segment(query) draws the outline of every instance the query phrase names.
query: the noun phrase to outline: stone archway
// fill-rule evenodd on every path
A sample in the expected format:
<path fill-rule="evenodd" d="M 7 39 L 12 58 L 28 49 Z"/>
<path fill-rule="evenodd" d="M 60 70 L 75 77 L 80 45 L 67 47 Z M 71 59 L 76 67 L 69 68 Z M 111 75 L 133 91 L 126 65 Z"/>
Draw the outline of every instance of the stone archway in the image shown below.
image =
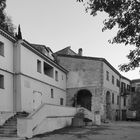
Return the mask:
<path fill-rule="evenodd" d="M 80 106 L 85 108 L 91 111 L 92 99 L 92 95 L 90 91 L 85 89 L 83 90 L 78 91 L 77 96 L 77 100 L 76 98 L 77 105 L 81 105 Z"/>
<path fill-rule="evenodd" d="M 111 95 L 109 91 L 107 91 L 106 94 L 106 117 L 107 119 L 111 119 Z"/>

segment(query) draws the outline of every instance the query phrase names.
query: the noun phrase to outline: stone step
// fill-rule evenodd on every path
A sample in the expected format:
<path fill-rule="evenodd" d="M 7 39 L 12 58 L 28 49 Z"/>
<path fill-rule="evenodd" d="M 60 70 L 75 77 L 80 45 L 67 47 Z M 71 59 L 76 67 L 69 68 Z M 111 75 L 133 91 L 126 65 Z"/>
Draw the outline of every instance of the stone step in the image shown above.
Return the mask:
<path fill-rule="evenodd" d="M 17 137 L 17 134 L 0 134 L 0 137 Z"/>
<path fill-rule="evenodd" d="M 29 114 L 25 112 L 26 113 L 20 112 L 18 112 L 18 113 L 10 118 L 5 122 L 3 126 L 0 126 L 0 137 L 17 137 L 17 118 L 23 118 L 28 116 Z"/>
<path fill-rule="evenodd" d="M 16 124 L 7 124 L 3 126 L 4 127 L 13 127 L 18 125 Z M 2 127 L 1 127 L 1 128 L 2 128 Z"/>
<path fill-rule="evenodd" d="M 16 126 L 17 124 L 18 123 L 9 122 L 11 123 L 7 123 L 2 126 Z"/>
<path fill-rule="evenodd" d="M 6 128 L 8 129 L 3 128 L 5 129 L 0 129 L 0 134 L 4 133 L 2 132 L 6 132 L 10 133 L 11 132 L 12 133 L 17 131 L 17 129 L 16 128 L 10 129 Z"/>
<path fill-rule="evenodd" d="M 5 130 L 6 131 L 11 131 L 9 130 L 13 131 L 18 129 L 15 127 L 13 128 L 1 128 L 0 131 L 1 132 Z"/>
<path fill-rule="evenodd" d="M 17 135 L 17 120 L 15 116 L 12 117 L 6 121 L 4 125 L 2 126 L 0 126 L 0 137 L 16 137 Z"/>

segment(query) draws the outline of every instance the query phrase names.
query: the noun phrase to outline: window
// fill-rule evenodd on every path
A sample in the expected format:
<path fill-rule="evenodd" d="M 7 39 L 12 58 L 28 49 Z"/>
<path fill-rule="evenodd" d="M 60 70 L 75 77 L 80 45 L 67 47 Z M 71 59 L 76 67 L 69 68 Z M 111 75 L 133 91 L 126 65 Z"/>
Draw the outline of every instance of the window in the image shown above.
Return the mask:
<path fill-rule="evenodd" d="M 114 104 L 114 93 L 112 93 L 112 104 Z"/>
<path fill-rule="evenodd" d="M 41 61 L 39 60 L 37 60 L 37 72 L 41 73 Z"/>
<path fill-rule="evenodd" d="M 112 84 L 114 84 L 114 76 L 112 74 Z"/>
<path fill-rule="evenodd" d="M 119 96 L 117 96 L 117 105 L 119 105 Z"/>
<path fill-rule="evenodd" d="M 62 98 L 60 98 L 60 105 L 63 105 L 64 103 L 64 99 Z"/>
<path fill-rule="evenodd" d="M 125 107 L 126 105 L 126 97 L 124 97 L 124 103 L 123 101 Z"/>
<path fill-rule="evenodd" d="M 123 82 L 121 82 L 121 92 L 125 92 L 126 90 L 126 84 Z"/>
<path fill-rule="evenodd" d="M 137 84 L 136 91 L 136 92 L 140 92 L 140 84 Z"/>
<path fill-rule="evenodd" d="M 51 98 L 54 98 L 54 93 L 52 88 L 51 91 Z"/>
<path fill-rule="evenodd" d="M 109 81 L 109 73 L 110 72 L 106 71 L 106 80 Z"/>
<path fill-rule="evenodd" d="M 48 76 L 53 78 L 53 71 L 54 73 L 53 67 L 48 64 L 44 62 L 44 74 Z"/>
<path fill-rule="evenodd" d="M 0 42 L 0 55 L 3 56 L 4 56 L 4 43 L 2 42 Z"/>
<path fill-rule="evenodd" d="M 134 92 L 135 92 L 135 87 L 131 87 L 131 91 Z"/>
<path fill-rule="evenodd" d="M 115 86 L 120 87 L 120 82 L 117 78 L 116 81 L 117 79 L 116 84 L 117 85 Z"/>
<path fill-rule="evenodd" d="M 4 89 L 4 75 L 1 75 L 0 73 L 0 88 L 3 89 Z"/>
<path fill-rule="evenodd" d="M 127 90 L 130 91 L 130 87 L 131 89 L 130 85 L 127 85 Z"/>
<path fill-rule="evenodd" d="M 58 81 L 58 71 L 55 71 L 55 80 Z"/>

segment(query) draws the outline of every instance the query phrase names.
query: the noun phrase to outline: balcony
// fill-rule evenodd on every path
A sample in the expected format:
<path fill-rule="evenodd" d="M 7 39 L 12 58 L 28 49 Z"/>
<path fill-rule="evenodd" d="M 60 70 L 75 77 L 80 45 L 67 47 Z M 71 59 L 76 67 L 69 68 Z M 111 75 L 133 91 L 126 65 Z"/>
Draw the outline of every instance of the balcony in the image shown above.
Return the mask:
<path fill-rule="evenodd" d="M 125 88 L 121 88 L 121 92 L 120 95 L 122 96 L 126 96 L 131 94 L 131 90 Z"/>

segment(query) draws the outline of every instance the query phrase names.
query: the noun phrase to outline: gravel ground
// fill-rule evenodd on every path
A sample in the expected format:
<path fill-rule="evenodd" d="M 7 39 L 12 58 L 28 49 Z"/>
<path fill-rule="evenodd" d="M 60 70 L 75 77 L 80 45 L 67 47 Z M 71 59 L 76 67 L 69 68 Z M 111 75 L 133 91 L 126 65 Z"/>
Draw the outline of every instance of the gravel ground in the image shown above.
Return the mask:
<path fill-rule="evenodd" d="M 80 128 L 66 128 L 59 130 L 57 130 L 51 133 L 47 133 L 40 135 L 28 140 L 80 140 L 78 139 L 83 140 L 140 140 L 140 122 L 112 122 L 114 123 L 103 124 L 100 126 L 87 126 Z M 18 140 L 18 138 L 0 138 L 0 140 Z M 19 140 L 21 140 L 20 138 Z"/>

